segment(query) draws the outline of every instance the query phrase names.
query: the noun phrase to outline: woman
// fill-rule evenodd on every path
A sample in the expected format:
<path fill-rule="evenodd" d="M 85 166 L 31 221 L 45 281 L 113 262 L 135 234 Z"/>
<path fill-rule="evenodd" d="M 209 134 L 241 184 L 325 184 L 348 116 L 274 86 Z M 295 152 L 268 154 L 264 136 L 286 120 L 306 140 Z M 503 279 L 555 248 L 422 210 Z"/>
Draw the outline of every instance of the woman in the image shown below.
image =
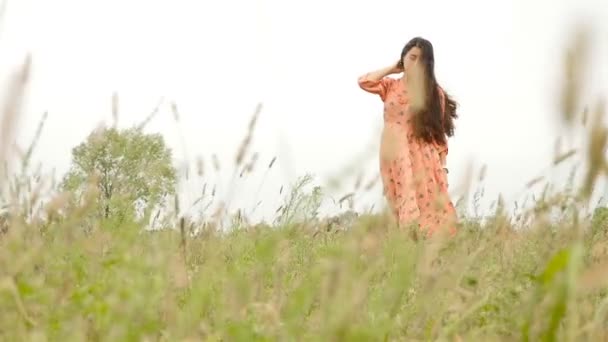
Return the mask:
<path fill-rule="evenodd" d="M 453 119 L 457 118 L 456 103 L 437 83 L 434 72 L 434 54 L 432 45 L 428 40 L 418 37 L 408 42 L 403 49 L 399 61 L 388 67 L 363 75 L 358 79 L 359 85 L 365 91 L 379 95 L 384 104 L 384 125 L 380 153 L 380 168 L 385 196 L 400 225 L 417 224 L 430 235 L 441 229 L 446 228 L 453 234 L 456 227 L 456 211 L 449 197 L 447 186 L 447 169 L 444 168 L 448 151 L 447 138 L 452 136 L 454 132 Z M 387 77 L 387 75 L 404 73 L 400 79 Z"/>

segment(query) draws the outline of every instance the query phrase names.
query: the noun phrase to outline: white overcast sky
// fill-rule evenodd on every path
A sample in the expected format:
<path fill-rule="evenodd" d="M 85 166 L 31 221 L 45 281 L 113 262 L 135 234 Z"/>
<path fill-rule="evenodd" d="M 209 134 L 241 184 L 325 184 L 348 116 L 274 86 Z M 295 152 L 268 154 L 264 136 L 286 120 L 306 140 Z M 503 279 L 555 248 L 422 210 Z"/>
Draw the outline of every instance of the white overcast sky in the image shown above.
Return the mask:
<path fill-rule="evenodd" d="M 204 157 L 210 182 L 220 181 L 220 192 L 227 194 L 234 157 L 258 101 L 264 104 L 251 147 L 261 155 L 255 177 L 237 182 L 232 205 L 251 209 L 267 163 L 278 155 L 276 168 L 266 177 L 259 195 L 266 217 L 279 205 L 278 189 L 308 171 L 317 175 L 319 183 L 351 163 L 364 170 L 367 181 L 377 170 L 376 154 L 358 161 L 364 153 L 377 152 L 383 105 L 377 97 L 360 91 L 355 80 L 360 74 L 396 61 L 403 45 L 414 35 L 429 38 L 435 46 L 437 79 L 461 104 L 456 136 L 450 140 L 450 183 L 456 188 L 471 161 L 476 169 L 487 163 L 486 203 L 502 192 L 509 201 L 517 200 L 526 182 L 546 169 L 551 160 L 556 133 L 556 98 L 560 76 L 562 51 L 570 25 L 581 19 L 594 25 L 596 49 L 588 94 L 608 93 L 608 6 L 604 0 L 471 0 L 415 1 L 393 0 L 361 1 L 227 0 L 220 1 L 146 0 L 9 0 L 0 38 L 2 78 L 29 52 L 33 58 L 32 78 L 19 132 L 19 142 L 23 145 L 31 138 L 43 111 L 50 114 L 35 159 L 62 173 L 68 169 L 71 148 L 84 140 L 90 131 L 103 121 L 111 123 L 111 94 L 116 90 L 120 96 L 120 125 L 124 127 L 143 120 L 163 97 L 167 100 L 147 131 L 163 133 L 175 154 L 176 163 L 187 159 L 193 165 L 197 156 Z M 181 184 L 183 203 L 190 202 L 202 191 L 199 181 Z M 362 205 L 382 205 L 379 186 L 371 195 L 361 195 Z M 223 170 L 218 181 L 210 170 L 212 153 L 220 155 Z M 175 100 L 181 113 L 179 122 L 173 121 L 168 103 Z M 348 192 L 355 180 L 351 175 L 336 196 Z"/>

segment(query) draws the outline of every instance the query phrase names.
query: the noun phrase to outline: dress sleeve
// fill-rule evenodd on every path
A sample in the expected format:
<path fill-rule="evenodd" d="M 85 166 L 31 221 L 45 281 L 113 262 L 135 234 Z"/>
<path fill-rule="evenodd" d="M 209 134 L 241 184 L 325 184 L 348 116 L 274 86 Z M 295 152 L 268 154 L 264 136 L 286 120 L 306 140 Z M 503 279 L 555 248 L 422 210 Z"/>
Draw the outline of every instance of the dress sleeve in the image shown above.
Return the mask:
<path fill-rule="evenodd" d="M 388 77 L 385 77 L 378 81 L 371 80 L 367 78 L 368 74 L 359 77 L 358 82 L 360 88 L 367 92 L 379 95 L 382 100 L 384 101 L 387 95 L 394 80 Z"/>

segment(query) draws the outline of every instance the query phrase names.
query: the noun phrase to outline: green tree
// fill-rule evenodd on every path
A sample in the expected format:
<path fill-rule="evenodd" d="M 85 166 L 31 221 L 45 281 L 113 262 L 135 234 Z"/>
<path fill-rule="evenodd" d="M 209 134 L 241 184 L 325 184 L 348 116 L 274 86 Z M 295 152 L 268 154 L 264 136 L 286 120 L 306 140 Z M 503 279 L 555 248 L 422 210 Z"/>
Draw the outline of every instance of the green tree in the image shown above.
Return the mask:
<path fill-rule="evenodd" d="M 62 189 L 75 195 L 73 198 L 82 200 L 88 185 L 94 185 L 96 196 L 92 199 L 95 218 L 118 223 L 141 221 L 147 223 L 152 212 L 164 204 L 169 197 L 175 193 L 176 181 L 176 171 L 172 164 L 172 155 L 161 134 L 146 134 L 137 128 L 120 130 L 115 128 L 102 128 L 91 133 L 86 140 L 72 150 L 72 164 L 61 185 Z"/>

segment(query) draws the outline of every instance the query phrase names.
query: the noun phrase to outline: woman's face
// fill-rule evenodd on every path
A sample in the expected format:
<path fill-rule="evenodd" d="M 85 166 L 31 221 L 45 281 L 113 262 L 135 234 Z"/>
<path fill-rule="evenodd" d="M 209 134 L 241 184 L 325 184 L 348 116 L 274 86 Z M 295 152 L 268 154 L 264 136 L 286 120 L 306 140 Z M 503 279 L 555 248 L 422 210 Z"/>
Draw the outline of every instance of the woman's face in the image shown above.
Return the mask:
<path fill-rule="evenodd" d="M 403 58 L 402 60 L 403 66 L 404 71 L 407 71 L 409 67 L 417 63 L 420 58 L 422 53 L 421 49 L 417 47 L 412 47 Z"/>

